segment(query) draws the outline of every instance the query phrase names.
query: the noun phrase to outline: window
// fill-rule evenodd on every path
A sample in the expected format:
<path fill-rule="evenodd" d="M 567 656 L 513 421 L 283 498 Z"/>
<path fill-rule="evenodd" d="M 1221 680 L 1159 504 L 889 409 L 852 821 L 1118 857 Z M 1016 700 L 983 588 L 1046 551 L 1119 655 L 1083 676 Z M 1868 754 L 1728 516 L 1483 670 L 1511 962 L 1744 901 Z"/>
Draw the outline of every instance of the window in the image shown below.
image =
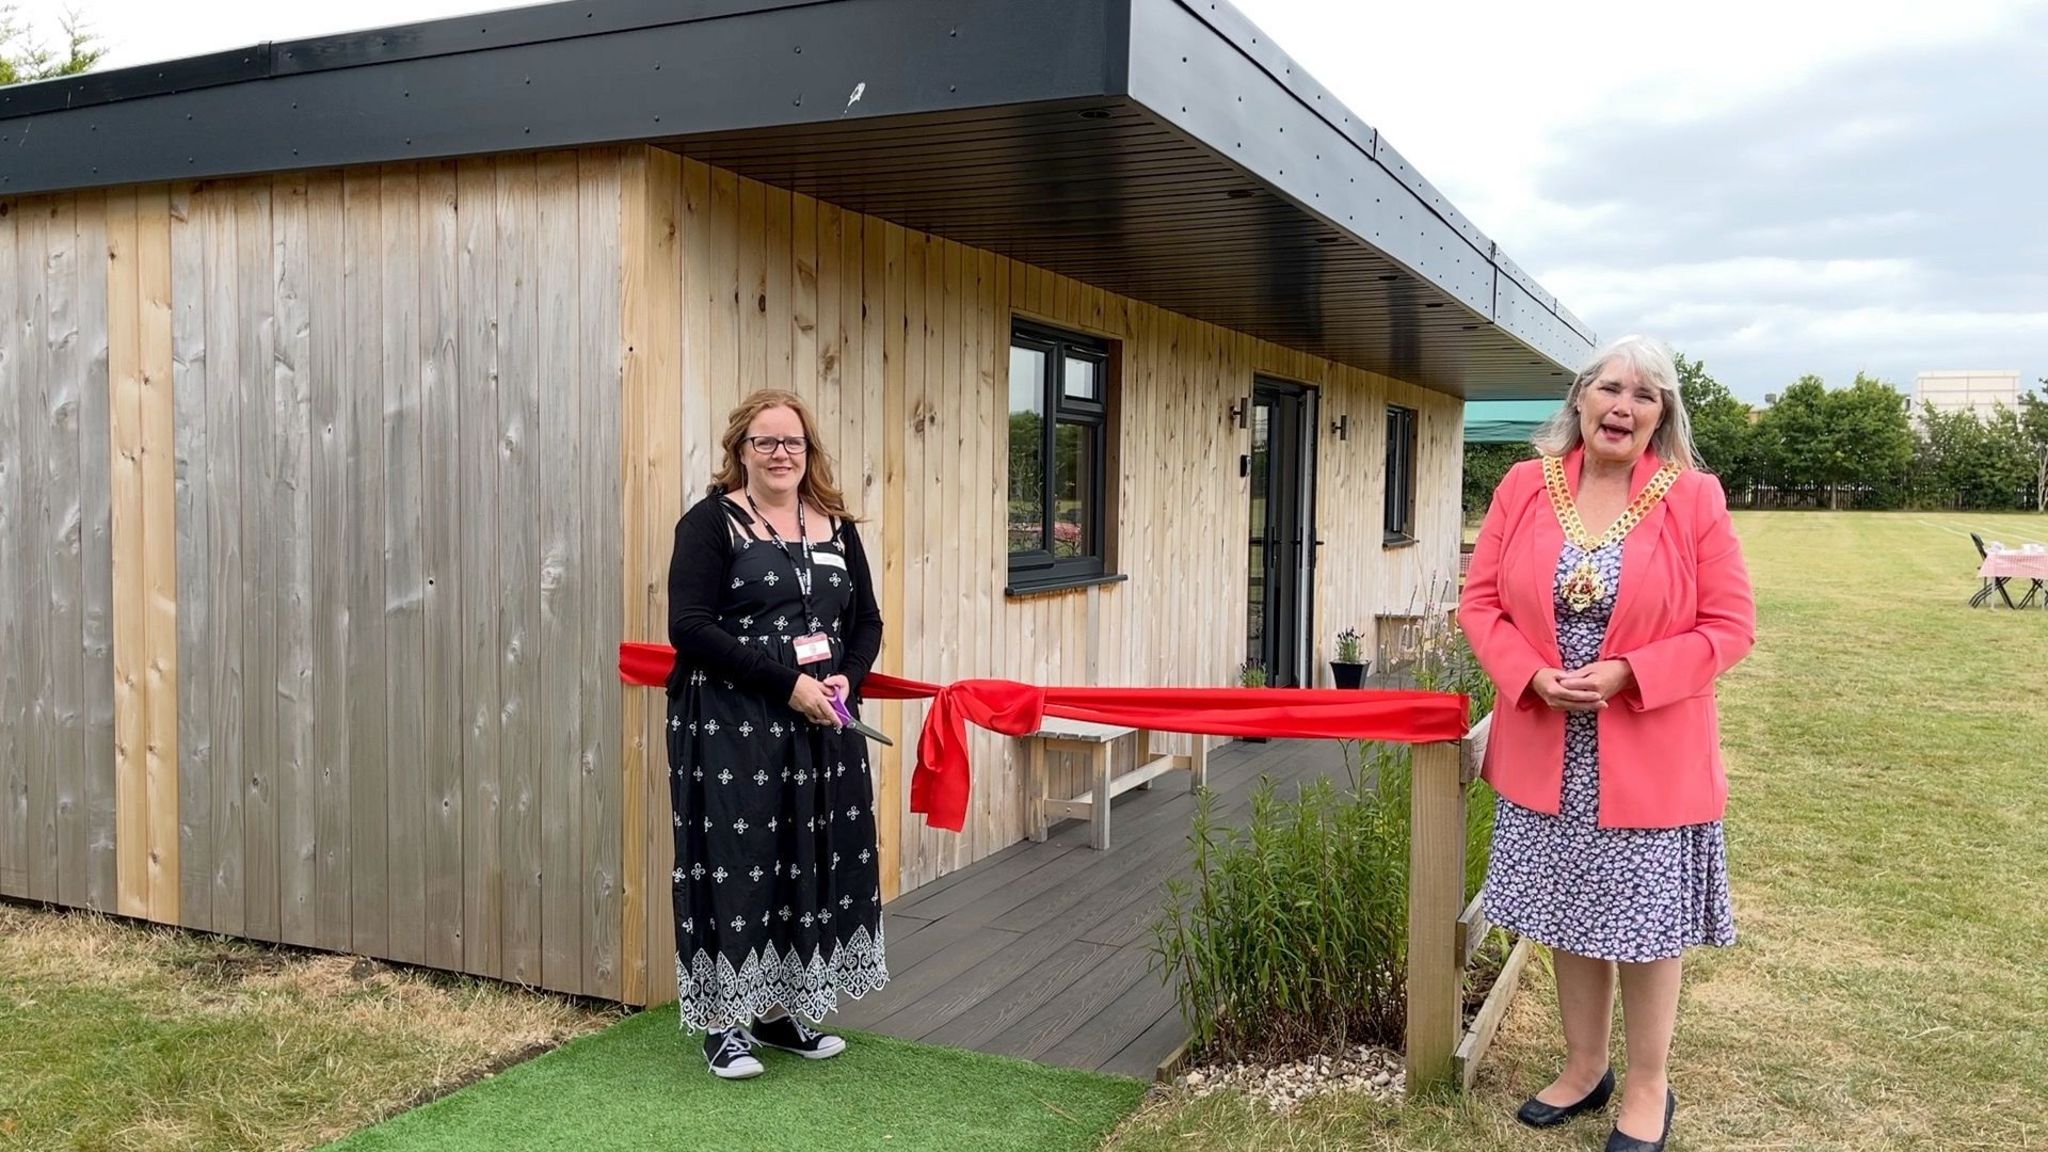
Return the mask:
<path fill-rule="evenodd" d="M 1414 542 L 1414 525 L 1417 429 L 1417 411 L 1390 405 L 1387 410 L 1386 428 L 1384 544 L 1390 547 Z"/>
<path fill-rule="evenodd" d="M 1092 582 L 1106 576 L 1106 467 L 1111 353 L 1104 342 L 1019 322 L 1014 329 L 1010 356 L 1007 521 L 1010 592 L 1030 591 Z"/>

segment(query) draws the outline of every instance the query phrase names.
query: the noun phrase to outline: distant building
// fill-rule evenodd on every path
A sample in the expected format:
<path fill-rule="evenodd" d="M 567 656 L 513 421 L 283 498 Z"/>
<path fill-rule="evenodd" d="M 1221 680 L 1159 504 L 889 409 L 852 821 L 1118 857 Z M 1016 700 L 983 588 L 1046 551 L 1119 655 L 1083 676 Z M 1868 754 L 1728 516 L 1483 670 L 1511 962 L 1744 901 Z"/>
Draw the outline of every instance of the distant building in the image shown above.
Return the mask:
<path fill-rule="evenodd" d="M 1916 378 L 1912 409 L 1918 414 L 1924 402 L 1940 412 L 1971 411 L 1980 416 L 1989 416 L 1998 404 L 2010 409 L 2017 407 L 2020 393 L 2020 373 L 2016 370 L 1956 370 L 1923 372 Z"/>

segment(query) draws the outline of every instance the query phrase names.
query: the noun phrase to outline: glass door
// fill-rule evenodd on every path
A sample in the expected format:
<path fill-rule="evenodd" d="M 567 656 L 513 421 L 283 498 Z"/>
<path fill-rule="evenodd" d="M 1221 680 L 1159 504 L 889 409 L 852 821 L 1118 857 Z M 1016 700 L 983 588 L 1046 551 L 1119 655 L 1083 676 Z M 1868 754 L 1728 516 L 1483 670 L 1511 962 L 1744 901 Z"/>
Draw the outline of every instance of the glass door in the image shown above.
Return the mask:
<path fill-rule="evenodd" d="M 1315 684 L 1310 666 L 1315 553 L 1313 538 L 1315 395 L 1309 388 L 1262 378 L 1256 382 L 1251 413 L 1252 448 L 1249 465 L 1251 504 L 1249 553 L 1247 659 L 1265 669 L 1269 685 L 1277 687 L 1306 687 Z"/>

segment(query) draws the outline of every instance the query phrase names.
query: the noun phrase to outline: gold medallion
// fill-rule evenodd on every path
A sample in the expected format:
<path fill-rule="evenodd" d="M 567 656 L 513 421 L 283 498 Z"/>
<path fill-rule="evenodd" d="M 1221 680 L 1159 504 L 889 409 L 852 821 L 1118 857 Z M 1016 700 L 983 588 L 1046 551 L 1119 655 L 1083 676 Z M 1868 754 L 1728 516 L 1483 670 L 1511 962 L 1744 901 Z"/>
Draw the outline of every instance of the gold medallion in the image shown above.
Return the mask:
<path fill-rule="evenodd" d="M 1606 592 L 1596 567 L 1590 559 L 1582 559 L 1568 575 L 1562 589 L 1562 594 L 1568 606 L 1575 612 L 1583 613 L 1593 606 Z"/>
<path fill-rule="evenodd" d="M 1547 456 L 1543 458 L 1545 483 L 1558 519 L 1568 542 L 1588 553 L 1596 552 L 1624 539 L 1658 501 L 1667 493 L 1679 474 L 1680 468 L 1672 461 L 1662 464 L 1646 486 L 1598 540 L 1590 540 L 1570 494 L 1562 458 Z M 1588 554 L 1568 573 L 1561 592 L 1568 607 L 1577 612 L 1585 612 L 1608 593 L 1596 566 Z"/>

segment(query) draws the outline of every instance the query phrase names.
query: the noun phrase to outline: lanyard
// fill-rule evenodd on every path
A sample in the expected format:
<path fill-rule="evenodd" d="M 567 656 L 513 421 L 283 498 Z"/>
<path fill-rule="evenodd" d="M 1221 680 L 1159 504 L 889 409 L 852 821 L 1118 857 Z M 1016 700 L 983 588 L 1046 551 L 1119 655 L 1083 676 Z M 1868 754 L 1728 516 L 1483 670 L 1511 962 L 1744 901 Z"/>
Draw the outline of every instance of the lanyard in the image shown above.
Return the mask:
<path fill-rule="evenodd" d="M 800 566 L 772 522 L 760 512 L 749 490 L 746 495 L 750 511 L 767 528 L 773 541 L 789 561 L 794 570 L 807 618 L 815 616 L 811 604 L 813 556 L 806 525 L 804 502 L 799 498 L 797 510 L 797 528 L 803 554 L 803 562 Z"/>

